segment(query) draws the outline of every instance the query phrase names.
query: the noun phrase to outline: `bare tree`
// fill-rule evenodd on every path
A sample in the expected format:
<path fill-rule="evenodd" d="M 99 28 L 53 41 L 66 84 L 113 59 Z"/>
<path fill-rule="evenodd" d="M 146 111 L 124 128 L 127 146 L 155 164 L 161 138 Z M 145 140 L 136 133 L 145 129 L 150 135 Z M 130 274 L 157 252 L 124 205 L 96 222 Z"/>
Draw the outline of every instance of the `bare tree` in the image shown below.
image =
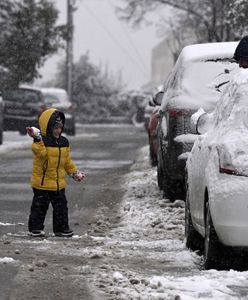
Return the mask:
<path fill-rule="evenodd" d="M 247 32 L 248 24 L 245 17 L 248 15 L 248 2 L 244 0 L 174 0 L 122 0 L 125 5 L 126 6 L 118 8 L 118 13 L 120 17 L 128 22 L 131 22 L 134 26 L 140 24 L 145 20 L 148 13 L 152 11 L 158 10 L 166 6 L 174 8 L 180 15 L 181 19 L 176 18 L 173 30 L 185 30 L 185 26 L 194 32 L 197 42 L 215 42 L 237 40 Z"/>

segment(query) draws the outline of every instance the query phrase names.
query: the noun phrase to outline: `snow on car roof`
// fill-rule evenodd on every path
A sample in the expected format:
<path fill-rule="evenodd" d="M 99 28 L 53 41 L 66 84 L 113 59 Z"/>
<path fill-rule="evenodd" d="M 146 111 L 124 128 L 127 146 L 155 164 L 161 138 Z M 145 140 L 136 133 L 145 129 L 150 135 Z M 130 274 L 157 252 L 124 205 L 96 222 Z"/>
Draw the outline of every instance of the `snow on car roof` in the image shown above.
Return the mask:
<path fill-rule="evenodd" d="M 180 55 L 180 59 L 187 62 L 196 60 L 198 61 L 202 59 L 203 61 L 206 57 L 206 55 L 209 59 L 218 58 L 232 58 L 235 50 L 238 44 L 238 42 L 220 42 L 218 43 L 211 43 L 195 44 L 184 47 Z"/>
<path fill-rule="evenodd" d="M 41 87 L 29 85 L 23 84 L 19 86 L 21 87 L 19 88 L 23 88 L 35 90 L 45 93 L 51 92 L 52 93 L 66 93 L 66 90 L 60 88 L 54 87 Z"/>
<path fill-rule="evenodd" d="M 66 90 L 60 88 L 52 87 L 47 87 L 45 88 L 41 88 L 41 91 L 44 93 L 49 93 L 47 92 L 56 93 L 66 93 Z"/>

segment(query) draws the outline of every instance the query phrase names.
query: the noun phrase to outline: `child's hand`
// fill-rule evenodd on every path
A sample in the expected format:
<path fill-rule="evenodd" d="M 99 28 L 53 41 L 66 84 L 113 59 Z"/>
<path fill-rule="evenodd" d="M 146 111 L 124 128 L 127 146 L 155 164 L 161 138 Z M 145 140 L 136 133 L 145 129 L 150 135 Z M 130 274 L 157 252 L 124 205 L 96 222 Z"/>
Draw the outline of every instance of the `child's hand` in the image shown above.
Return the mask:
<path fill-rule="evenodd" d="M 26 127 L 27 134 L 31 137 L 39 139 L 41 139 L 41 134 L 39 129 L 35 127 Z"/>
<path fill-rule="evenodd" d="M 75 172 L 77 173 L 72 174 L 72 177 L 75 181 L 80 182 L 81 182 L 86 179 L 86 177 L 84 173 L 79 171 Z"/>

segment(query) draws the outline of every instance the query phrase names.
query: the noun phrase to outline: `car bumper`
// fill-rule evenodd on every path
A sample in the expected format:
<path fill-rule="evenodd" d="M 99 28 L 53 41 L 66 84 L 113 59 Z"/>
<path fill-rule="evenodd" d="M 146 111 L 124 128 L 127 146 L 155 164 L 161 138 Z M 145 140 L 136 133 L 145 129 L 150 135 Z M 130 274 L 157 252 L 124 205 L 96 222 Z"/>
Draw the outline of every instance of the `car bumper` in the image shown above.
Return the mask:
<path fill-rule="evenodd" d="M 248 178 L 245 177 L 223 174 L 219 174 L 217 179 L 213 184 L 209 194 L 211 215 L 216 232 L 221 242 L 226 245 L 236 247 L 248 247 Z"/>

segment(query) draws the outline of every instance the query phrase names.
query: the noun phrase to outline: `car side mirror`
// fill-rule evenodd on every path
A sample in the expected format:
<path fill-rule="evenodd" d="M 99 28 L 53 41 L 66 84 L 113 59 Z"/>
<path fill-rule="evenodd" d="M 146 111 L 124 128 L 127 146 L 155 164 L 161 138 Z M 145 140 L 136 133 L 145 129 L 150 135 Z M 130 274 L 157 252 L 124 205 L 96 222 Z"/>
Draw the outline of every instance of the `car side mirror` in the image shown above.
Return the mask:
<path fill-rule="evenodd" d="M 204 134 L 212 127 L 213 123 L 213 115 L 208 113 L 203 113 L 199 118 L 197 122 L 197 130 L 198 134 Z"/>
<path fill-rule="evenodd" d="M 158 92 L 156 95 L 155 93 L 154 100 L 153 100 L 155 104 L 156 105 L 161 105 L 164 93 L 165 92 L 162 91 Z"/>
<path fill-rule="evenodd" d="M 210 114 L 207 114 L 201 107 L 197 112 L 192 115 L 190 119 L 190 132 L 194 134 L 203 134 L 207 131 L 206 128 L 206 124 L 208 121 L 208 117 L 206 117 Z"/>
<path fill-rule="evenodd" d="M 154 107 L 155 106 L 153 100 L 149 100 L 148 104 L 150 104 L 148 105 Z"/>

